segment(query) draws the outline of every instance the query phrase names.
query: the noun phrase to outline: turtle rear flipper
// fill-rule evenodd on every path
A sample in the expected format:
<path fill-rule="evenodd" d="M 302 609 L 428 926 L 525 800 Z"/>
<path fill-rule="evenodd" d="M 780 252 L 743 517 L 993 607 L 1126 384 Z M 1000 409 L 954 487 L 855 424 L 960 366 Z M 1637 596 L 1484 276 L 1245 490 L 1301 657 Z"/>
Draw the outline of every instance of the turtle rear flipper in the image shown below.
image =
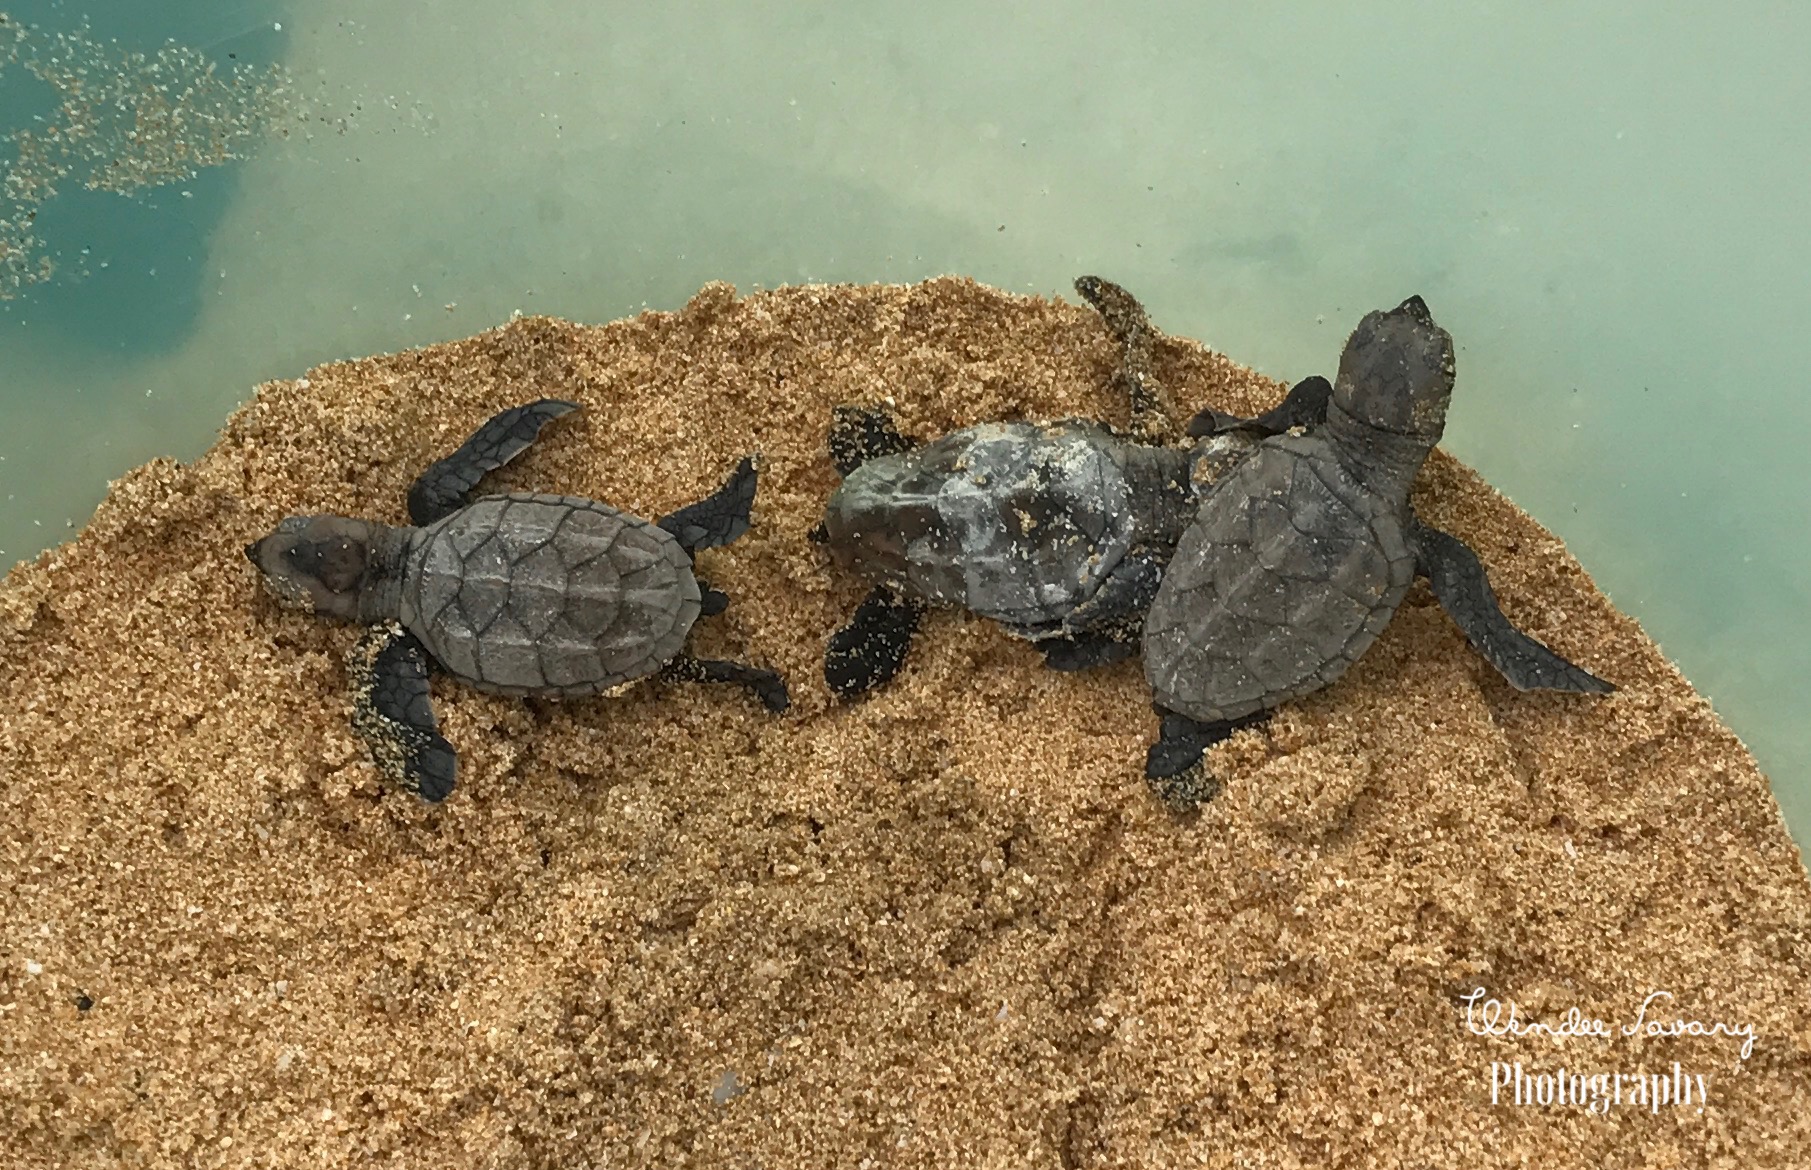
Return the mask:
<path fill-rule="evenodd" d="M 783 678 L 774 671 L 725 660 L 695 658 L 682 655 L 671 660 L 662 667 L 662 677 L 675 681 L 714 683 L 734 683 L 745 687 L 759 699 L 767 710 L 776 714 L 786 711 L 790 705 L 789 693 Z"/>
<path fill-rule="evenodd" d="M 924 611 L 925 603 L 915 598 L 901 597 L 883 585 L 872 590 L 858 608 L 850 622 L 832 635 L 827 650 L 824 669 L 827 684 L 838 698 L 849 699 L 890 681 L 900 669 Z"/>
<path fill-rule="evenodd" d="M 758 473 L 752 456 L 744 456 L 727 480 L 710 496 L 675 511 L 657 521 L 658 526 L 670 533 L 690 555 L 701 549 L 726 545 L 746 533 L 750 526 L 750 513 L 757 488 Z"/>
<path fill-rule="evenodd" d="M 1411 518 L 1410 540 L 1417 557 L 1417 571 L 1428 577 L 1434 595 L 1471 644 L 1518 690 L 1545 689 L 1579 693 L 1607 693 L 1615 690 L 1614 685 L 1579 667 L 1513 626 L 1501 610 L 1477 555 L 1459 539 Z"/>
<path fill-rule="evenodd" d="M 833 408 L 831 425 L 827 443 L 831 459 L 841 476 L 846 478 L 861 465 L 871 460 L 911 450 L 918 444 L 901 433 L 889 414 L 877 408 L 854 405 L 840 405 Z"/>
<path fill-rule="evenodd" d="M 1138 628 L 1129 626 L 1121 630 L 1089 631 L 1064 637 L 1043 639 L 1035 644 L 1045 655 L 1045 667 L 1060 672 L 1074 672 L 1117 663 L 1135 655 L 1138 650 Z"/>
<path fill-rule="evenodd" d="M 700 617 L 710 617 L 721 613 L 728 607 L 730 600 L 726 593 L 713 587 L 704 578 L 696 578 L 700 593 Z"/>
<path fill-rule="evenodd" d="M 1081 276 L 1074 281 L 1075 290 L 1099 313 L 1110 332 L 1123 349 L 1114 377 L 1115 386 L 1129 399 L 1132 430 L 1140 437 L 1151 442 L 1162 442 L 1170 434 L 1172 426 L 1170 403 L 1161 385 L 1151 372 L 1154 332 L 1144 308 L 1136 298 L 1121 286 L 1096 276 Z"/>
<path fill-rule="evenodd" d="M 1262 711 L 1234 719 L 1204 722 L 1167 710 L 1160 705 L 1155 708 L 1161 719 L 1159 740 L 1147 752 L 1146 778 L 1157 795 L 1171 808 L 1184 812 L 1212 799 L 1219 793 L 1220 783 L 1207 772 L 1202 759 L 1206 749 L 1230 736 L 1233 732 L 1262 722 L 1269 714 Z"/>
<path fill-rule="evenodd" d="M 1201 438 L 1234 430 L 1254 432 L 1261 435 L 1279 434 L 1298 426 L 1311 427 L 1324 422 L 1333 387 L 1324 377 L 1316 375 L 1304 379 L 1293 386 L 1281 403 L 1258 416 L 1246 418 L 1226 413 L 1210 407 L 1199 412 L 1188 424 L 1187 433 L 1191 438 Z"/>
<path fill-rule="evenodd" d="M 451 744 L 440 736 L 430 702 L 427 655 L 416 638 L 393 623 L 369 628 L 347 656 L 353 689 L 353 726 L 370 748 L 380 773 L 392 782 L 430 802 L 441 802 L 452 792 L 456 778 L 456 754 Z"/>
<path fill-rule="evenodd" d="M 411 487 L 408 496 L 409 517 L 416 526 L 426 526 L 465 506 L 469 495 L 485 474 L 508 463 L 533 443 L 544 425 L 550 421 L 580 408 L 576 403 L 553 399 L 543 399 L 501 412 L 479 427 L 455 452 L 428 467 Z"/>

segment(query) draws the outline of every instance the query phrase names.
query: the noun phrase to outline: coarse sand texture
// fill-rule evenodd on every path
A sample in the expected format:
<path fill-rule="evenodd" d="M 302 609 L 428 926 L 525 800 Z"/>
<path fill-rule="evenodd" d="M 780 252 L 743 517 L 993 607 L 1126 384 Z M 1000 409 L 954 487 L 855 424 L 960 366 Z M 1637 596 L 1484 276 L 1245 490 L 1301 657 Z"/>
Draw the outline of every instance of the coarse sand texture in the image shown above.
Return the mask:
<path fill-rule="evenodd" d="M 915 286 L 799 287 L 748 296 L 710 284 L 685 308 L 595 327 L 530 317 L 466 341 L 323 367 L 261 388 L 195 465 L 157 461 L 122 478 L 76 541 L 17 568 L 0 585 L 0 1165 L 359 1167 L 1811 1166 L 1811 887 L 1764 778 L 1734 735 L 1550 535 L 1452 459 L 1436 452 L 1414 493 L 1420 515 L 1473 545 L 1515 624 L 1621 688 L 1608 698 L 1514 692 L 1471 650 L 1422 585 L 1347 677 L 1210 752 L 1225 792 L 1192 818 L 1166 812 L 1140 778 L 1155 722 L 1138 662 L 1065 676 L 990 623 L 944 612 L 928 619 L 898 680 L 859 704 L 833 704 L 822 682 L 822 645 L 867 589 L 805 539 L 838 479 L 823 449 L 833 404 L 891 400 L 905 433 L 933 436 L 982 419 L 1124 416 L 1110 383 L 1115 347 L 1091 310 L 944 278 Z M 588 496 L 652 517 L 708 493 L 745 450 L 765 454 L 752 532 L 698 562 L 735 603 L 695 635 L 696 653 L 772 664 L 791 681 L 794 709 L 777 719 L 737 690 L 645 681 L 620 697 L 567 702 L 500 698 L 437 680 L 441 730 L 461 753 L 460 787 L 443 806 L 385 789 L 349 722 L 344 655 L 358 631 L 277 608 L 240 550 L 290 512 L 333 512 L 401 523 L 410 479 L 500 408 L 551 395 L 584 406 L 486 486 Z M 1182 408 L 1256 413 L 1283 388 L 1189 341 L 1162 339 L 1155 368 Z M 1511 1001 L 1519 1024 L 1601 1020 L 1609 1036 L 1504 1035 Z M 1711 1036 L 1647 1035 L 1654 1020 L 1699 1022 Z"/>

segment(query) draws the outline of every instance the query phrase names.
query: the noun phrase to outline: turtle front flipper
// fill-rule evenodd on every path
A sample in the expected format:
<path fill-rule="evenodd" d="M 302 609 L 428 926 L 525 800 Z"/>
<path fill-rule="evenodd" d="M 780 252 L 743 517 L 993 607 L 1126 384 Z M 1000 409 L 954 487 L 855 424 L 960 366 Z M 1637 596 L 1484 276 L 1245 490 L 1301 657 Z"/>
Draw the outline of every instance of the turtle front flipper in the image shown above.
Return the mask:
<path fill-rule="evenodd" d="M 1077 604 L 1063 620 L 1064 636 L 1039 640 L 1048 669 L 1071 672 L 1112 664 L 1133 656 L 1137 651 L 1144 618 L 1160 586 L 1169 553 L 1141 545 L 1127 552 L 1089 598 Z"/>
<path fill-rule="evenodd" d="M 1229 737 L 1233 732 L 1263 721 L 1269 714 L 1262 711 L 1230 720 L 1201 722 L 1156 706 L 1161 719 L 1159 741 L 1148 750 L 1145 775 L 1153 790 L 1165 804 L 1179 811 L 1185 811 L 1213 799 L 1219 792 L 1219 782 L 1206 771 L 1203 756 L 1207 748 Z"/>
<path fill-rule="evenodd" d="M 1097 276 L 1081 276 L 1074 283 L 1075 289 L 1100 315 L 1108 329 L 1123 350 L 1114 378 L 1115 385 L 1128 397 L 1133 432 L 1149 442 L 1163 442 L 1172 430 L 1172 415 L 1167 395 L 1151 371 L 1154 333 L 1145 310 L 1136 297 L 1120 286 Z"/>
<path fill-rule="evenodd" d="M 1062 623 L 1066 631 L 1077 633 L 1108 630 L 1135 622 L 1140 626 L 1160 587 L 1164 570 L 1171 551 L 1139 544 L 1128 550 L 1090 596 L 1074 606 Z"/>
<path fill-rule="evenodd" d="M 1230 431 L 1248 431 L 1263 435 L 1280 434 L 1298 426 L 1313 427 L 1325 421 L 1327 409 L 1332 393 L 1332 385 L 1323 377 L 1315 375 L 1296 383 L 1277 406 L 1253 418 L 1244 418 L 1209 407 L 1197 413 L 1187 426 L 1187 434 L 1193 438 L 1201 438 Z"/>
<path fill-rule="evenodd" d="M 854 405 L 840 405 L 833 408 L 827 444 L 832 462 L 842 477 L 846 478 L 860 466 L 871 460 L 911 450 L 918 444 L 900 432 L 889 414 L 877 408 Z"/>
<path fill-rule="evenodd" d="M 543 399 L 501 412 L 479 427 L 454 453 L 426 468 L 407 493 L 410 518 L 416 526 L 426 526 L 466 505 L 470 493 L 485 474 L 508 463 L 533 443 L 544 425 L 550 421 L 580 408 L 576 403 L 553 399 Z"/>
<path fill-rule="evenodd" d="M 1474 648 L 1518 690 L 1545 689 L 1579 693 L 1607 693 L 1615 690 L 1614 685 L 1579 667 L 1513 626 L 1499 606 L 1477 555 L 1458 538 L 1410 518 L 1409 538 L 1417 559 L 1417 571 L 1428 578 L 1434 595 Z"/>
<path fill-rule="evenodd" d="M 849 699 L 890 681 L 901 668 L 926 606 L 916 598 L 902 597 L 886 586 L 878 586 L 862 601 L 851 621 L 831 636 L 825 657 L 825 679 L 832 692 L 842 699 Z"/>
<path fill-rule="evenodd" d="M 439 734 L 430 701 L 427 654 L 419 642 L 397 624 L 391 623 L 367 629 L 354 646 L 346 659 L 352 683 L 353 727 L 369 746 L 381 775 L 430 802 L 443 801 L 452 792 L 456 777 L 456 754 L 451 744 Z"/>
<path fill-rule="evenodd" d="M 657 521 L 658 526 L 670 533 L 689 554 L 695 555 L 700 549 L 727 545 L 749 530 L 752 504 L 756 494 L 758 474 L 753 456 L 744 456 L 727 480 L 710 496 L 675 511 Z"/>
<path fill-rule="evenodd" d="M 783 679 L 774 671 L 725 660 L 694 658 L 682 655 L 671 660 L 662 667 L 662 675 L 672 681 L 715 683 L 734 683 L 748 688 L 771 713 L 782 713 L 790 707 L 790 699 L 788 689 Z"/>

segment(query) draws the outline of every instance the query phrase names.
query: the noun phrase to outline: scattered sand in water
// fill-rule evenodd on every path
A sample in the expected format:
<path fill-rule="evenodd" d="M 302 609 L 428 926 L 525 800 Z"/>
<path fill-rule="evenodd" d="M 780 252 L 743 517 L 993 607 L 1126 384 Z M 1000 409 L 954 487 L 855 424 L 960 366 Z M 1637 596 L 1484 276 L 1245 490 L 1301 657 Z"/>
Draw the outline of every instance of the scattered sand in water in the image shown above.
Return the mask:
<path fill-rule="evenodd" d="M 1214 751 L 1226 793 L 1191 821 L 1166 814 L 1138 776 L 1155 725 L 1136 664 L 1065 677 L 988 623 L 945 614 L 929 621 L 899 682 L 861 705 L 833 708 L 819 676 L 822 642 L 864 592 L 803 539 L 836 479 L 821 449 L 832 403 L 893 397 L 908 431 L 926 435 L 997 417 L 1125 416 L 1107 389 L 1113 346 L 1090 311 L 942 278 L 916 287 L 797 287 L 741 299 L 712 284 L 684 310 L 593 327 L 527 318 L 472 340 L 330 366 L 262 388 L 193 467 L 157 462 L 122 478 L 76 542 L 17 569 L 0 586 L 0 1150 L 10 1166 L 1486 1166 L 1804 1166 L 1811 1146 L 1811 890 L 1765 781 L 1737 739 L 1553 538 L 1451 459 L 1436 455 L 1416 492 L 1423 516 L 1472 542 L 1516 621 L 1623 689 L 1609 700 L 1516 693 L 1489 671 L 1421 588 L 1348 678 Z M 792 679 L 795 709 L 777 720 L 736 689 L 647 684 L 617 700 L 522 703 L 437 683 L 442 729 L 463 754 L 462 786 L 443 807 L 384 791 L 349 723 L 342 659 L 355 631 L 276 609 L 239 550 L 290 511 L 339 511 L 400 521 L 409 479 L 497 409 L 548 394 L 584 404 L 493 484 L 589 495 L 653 516 L 711 490 L 746 449 L 767 455 L 753 532 L 701 561 L 735 603 L 699 629 L 697 649 L 772 663 Z M 1704 1072 L 1708 1109 L 1490 1105 L 1493 1060 L 1540 1072 Z M 1668 1016 L 1754 1027 L 1752 1055 L 1726 1037 L 1554 1041 L 1469 1034 L 1461 996 L 1479 987 L 1555 1024 L 1572 1006 L 1617 1028 L 1657 989 Z M 1157 367 L 1183 406 L 1257 410 L 1281 388 L 1187 341 L 1165 340 Z"/>

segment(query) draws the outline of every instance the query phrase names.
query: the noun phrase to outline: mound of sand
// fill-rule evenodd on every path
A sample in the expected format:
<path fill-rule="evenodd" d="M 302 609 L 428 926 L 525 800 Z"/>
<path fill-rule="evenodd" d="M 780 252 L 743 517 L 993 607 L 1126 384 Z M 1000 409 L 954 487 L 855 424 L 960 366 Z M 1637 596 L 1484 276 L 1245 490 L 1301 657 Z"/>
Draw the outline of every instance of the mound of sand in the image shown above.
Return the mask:
<path fill-rule="evenodd" d="M 1556 540 L 1449 457 L 1435 456 L 1415 495 L 1422 514 L 1477 547 L 1512 619 L 1622 689 L 1607 699 L 1514 693 L 1471 651 L 1422 586 L 1350 676 L 1211 754 L 1226 792 L 1192 820 L 1165 813 L 1139 778 L 1154 724 L 1137 664 L 1066 677 L 987 623 L 948 614 L 930 619 L 899 682 L 867 702 L 835 707 L 820 681 L 822 642 L 864 592 L 803 539 L 836 480 L 821 450 L 832 403 L 889 397 L 919 435 L 994 417 L 1125 416 L 1106 386 L 1114 349 L 1091 311 L 944 278 L 914 287 L 797 287 L 743 298 L 709 285 L 683 310 L 593 327 L 529 318 L 463 342 L 329 366 L 261 389 L 196 465 L 156 462 L 121 479 L 77 541 L 14 570 L 0 587 L 0 1148 L 10 1166 L 1218 1166 L 1805 1165 L 1811 1157 L 1811 888 L 1764 779 L 1744 749 L 1631 620 L 1615 612 Z M 775 720 L 738 690 L 649 683 L 616 700 L 523 703 L 437 685 L 442 730 L 464 755 L 460 790 L 442 807 L 384 790 L 350 727 L 341 658 L 355 631 L 275 609 L 239 549 L 291 511 L 334 511 L 400 520 L 409 479 L 497 409 L 548 394 L 585 405 L 493 483 L 592 496 L 653 516 L 712 489 L 744 450 L 766 453 L 754 531 L 702 563 L 735 603 L 699 629 L 699 651 L 768 662 L 791 677 L 795 709 Z M 1257 411 L 1281 388 L 1189 342 L 1164 340 L 1156 367 L 1183 405 Z M 1493 1072 L 1520 1064 L 1532 1094 L 1541 1074 L 1622 1075 L 1610 1107 L 1492 1101 Z M 1611 1036 L 1487 1035 L 1474 989 L 1550 1025 L 1601 1018 Z M 1639 1019 L 1698 1020 L 1713 1036 L 1621 1035 Z M 1674 1065 L 1705 1080 L 1708 1106 L 1672 1101 Z M 1636 1074 L 1668 1074 L 1667 1105 L 1635 1100 Z"/>

